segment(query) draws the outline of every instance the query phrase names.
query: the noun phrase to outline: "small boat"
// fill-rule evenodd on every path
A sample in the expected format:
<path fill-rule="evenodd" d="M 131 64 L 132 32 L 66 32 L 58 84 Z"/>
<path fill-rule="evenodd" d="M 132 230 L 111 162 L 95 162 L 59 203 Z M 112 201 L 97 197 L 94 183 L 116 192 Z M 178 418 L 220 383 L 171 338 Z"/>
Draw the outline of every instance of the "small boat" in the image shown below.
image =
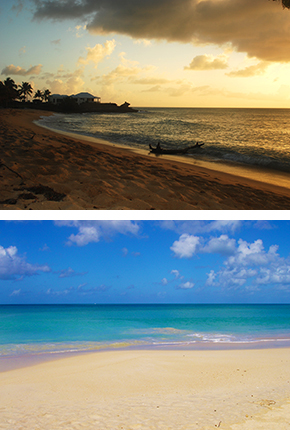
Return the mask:
<path fill-rule="evenodd" d="M 150 151 L 151 153 L 160 154 L 173 154 L 171 155 L 180 154 L 186 154 L 189 150 L 201 147 L 205 143 L 200 143 L 196 142 L 196 144 L 192 146 L 184 147 L 186 148 L 168 149 L 162 149 L 159 142 L 155 148 L 150 144 L 149 145 Z"/>

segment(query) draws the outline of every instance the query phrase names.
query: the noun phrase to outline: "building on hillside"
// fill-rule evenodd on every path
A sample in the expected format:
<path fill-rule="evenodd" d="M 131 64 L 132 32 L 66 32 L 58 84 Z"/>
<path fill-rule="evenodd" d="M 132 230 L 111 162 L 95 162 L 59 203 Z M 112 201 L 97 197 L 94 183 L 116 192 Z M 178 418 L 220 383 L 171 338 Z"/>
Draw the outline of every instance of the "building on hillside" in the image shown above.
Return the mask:
<path fill-rule="evenodd" d="M 54 104 L 56 105 L 63 101 L 65 98 L 69 97 L 76 100 L 76 101 L 79 105 L 83 103 L 91 103 L 95 102 L 100 103 L 102 98 L 94 96 L 89 93 L 85 92 L 82 92 L 75 95 L 67 96 L 68 95 L 53 94 L 49 96 L 49 102 Z"/>
<path fill-rule="evenodd" d="M 82 92 L 75 95 L 71 96 L 72 98 L 76 99 L 76 100 L 78 104 L 85 103 L 90 103 L 95 102 L 100 103 L 102 98 L 94 96 L 89 93 L 86 92 Z"/>

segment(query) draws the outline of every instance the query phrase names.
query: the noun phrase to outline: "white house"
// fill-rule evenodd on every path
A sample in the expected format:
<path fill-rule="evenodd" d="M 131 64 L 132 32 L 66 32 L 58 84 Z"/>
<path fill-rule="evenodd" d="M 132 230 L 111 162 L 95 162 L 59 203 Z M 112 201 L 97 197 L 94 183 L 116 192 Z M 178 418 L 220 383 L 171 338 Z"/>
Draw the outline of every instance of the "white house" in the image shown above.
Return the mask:
<path fill-rule="evenodd" d="M 60 102 L 64 99 L 68 97 L 74 98 L 77 102 L 78 104 L 85 103 L 90 103 L 95 102 L 100 103 L 102 98 L 94 96 L 89 93 L 85 92 L 82 92 L 75 95 L 70 96 L 57 94 L 53 94 L 49 96 L 49 102 L 55 104 L 61 103 Z"/>
<path fill-rule="evenodd" d="M 85 103 L 91 103 L 96 101 L 96 102 L 100 103 L 101 99 L 102 98 L 94 96 L 89 93 L 85 92 L 82 92 L 75 95 L 71 96 L 72 98 L 76 99 L 76 100 L 78 104 Z"/>

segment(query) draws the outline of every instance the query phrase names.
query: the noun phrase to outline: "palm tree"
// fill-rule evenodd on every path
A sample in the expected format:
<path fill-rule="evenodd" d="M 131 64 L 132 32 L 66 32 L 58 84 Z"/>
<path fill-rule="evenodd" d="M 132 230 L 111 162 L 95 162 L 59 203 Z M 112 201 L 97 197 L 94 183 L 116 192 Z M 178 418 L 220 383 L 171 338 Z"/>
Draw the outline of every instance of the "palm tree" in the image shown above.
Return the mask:
<path fill-rule="evenodd" d="M 51 93 L 51 91 L 47 89 L 43 92 L 43 95 L 44 99 L 47 103 L 49 97 Z"/>
<path fill-rule="evenodd" d="M 27 82 L 22 82 L 22 84 L 20 90 L 20 95 L 21 95 L 23 100 L 26 102 L 26 97 L 32 95 L 33 91 L 31 84 Z"/>
<path fill-rule="evenodd" d="M 9 104 L 19 97 L 19 93 L 17 89 L 17 85 L 14 81 L 14 80 L 9 77 L 3 82 L 0 81 L 0 102 L 1 106 L 2 106 L 8 107 Z"/>
<path fill-rule="evenodd" d="M 18 87 L 14 80 L 11 78 L 9 77 L 4 81 L 4 85 L 10 90 L 17 90 L 17 86 Z"/>
<path fill-rule="evenodd" d="M 43 92 L 42 92 L 39 90 L 38 90 L 35 92 L 34 99 L 39 99 L 43 100 L 44 96 Z"/>

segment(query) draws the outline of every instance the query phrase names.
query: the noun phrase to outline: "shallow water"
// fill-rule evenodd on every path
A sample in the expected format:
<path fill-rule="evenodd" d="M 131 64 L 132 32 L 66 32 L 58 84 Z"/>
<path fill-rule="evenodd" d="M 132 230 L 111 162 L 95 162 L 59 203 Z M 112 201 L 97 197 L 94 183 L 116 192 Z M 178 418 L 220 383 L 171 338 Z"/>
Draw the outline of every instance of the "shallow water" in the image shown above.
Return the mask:
<path fill-rule="evenodd" d="M 195 347 L 202 348 L 209 345 L 244 346 L 253 345 L 263 347 L 266 342 L 268 346 L 288 345 L 290 341 L 290 305 L 28 305 L 10 306 L 0 306 L 0 356 L 23 356 L 31 354 L 55 354 L 131 347 L 152 348 L 175 347 Z"/>

